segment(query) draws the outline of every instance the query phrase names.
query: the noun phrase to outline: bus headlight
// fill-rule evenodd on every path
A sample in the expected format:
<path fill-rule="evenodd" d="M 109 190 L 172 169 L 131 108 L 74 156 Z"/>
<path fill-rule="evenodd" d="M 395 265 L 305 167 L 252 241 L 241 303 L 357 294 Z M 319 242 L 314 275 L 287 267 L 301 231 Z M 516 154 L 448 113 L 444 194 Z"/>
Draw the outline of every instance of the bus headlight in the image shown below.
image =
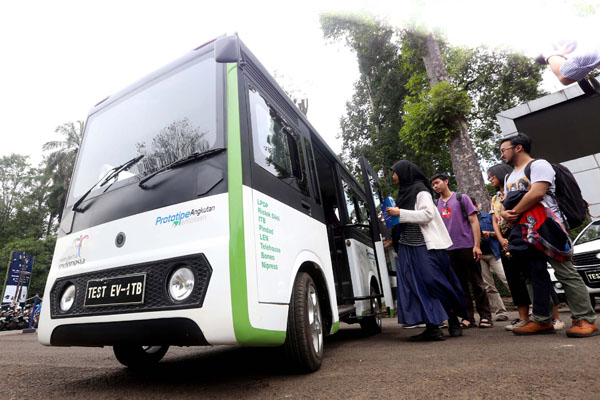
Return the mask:
<path fill-rule="evenodd" d="M 65 312 L 69 310 L 72 306 L 74 302 L 76 291 L 75 285 L 69 283 L 64 289 L 61 296 L 59 306 L 61 311 Z"/>
<path fill-rule="evenodd" d="M 195 282 L 195 278 L 193 273 L 191 269 L 187 267 L 182 267 L 175 270 L 171 275 L 168 282 L 168 291 L 170 296 L 172 300 L 176 302 L 180 302 L 188 298 L 191 294 L 193 290 Z"/>

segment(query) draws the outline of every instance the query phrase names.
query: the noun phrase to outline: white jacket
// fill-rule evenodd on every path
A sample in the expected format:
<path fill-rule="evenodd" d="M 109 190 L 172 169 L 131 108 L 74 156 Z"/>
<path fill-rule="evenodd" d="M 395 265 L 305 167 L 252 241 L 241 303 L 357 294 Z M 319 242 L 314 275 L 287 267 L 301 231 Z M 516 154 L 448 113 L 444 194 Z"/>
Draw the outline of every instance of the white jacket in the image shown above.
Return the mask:
<path fill-rule="evenodd" d="M 401 209 L 399 219 L 400 223 L 415 223 L 419 225 L 428 250 L 437 249 L 446 249 L 452 245 L 452 241 L 443 222 L 440 214 L 433 201 L 431 194 L 426 191 L 422 191 L 417 194 L 414 210 Z"/>

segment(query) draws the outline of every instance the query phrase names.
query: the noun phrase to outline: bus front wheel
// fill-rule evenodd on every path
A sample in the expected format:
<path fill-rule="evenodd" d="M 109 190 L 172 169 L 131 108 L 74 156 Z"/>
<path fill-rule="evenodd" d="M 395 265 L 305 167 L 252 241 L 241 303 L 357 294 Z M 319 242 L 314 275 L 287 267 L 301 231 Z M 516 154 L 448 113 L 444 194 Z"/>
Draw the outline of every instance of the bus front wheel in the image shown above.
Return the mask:
<path fill-rule="evenodd" d="M 142 368 L 151 366 L 159 362 L 164 356 L 168 350 L 169 346 L 152 346 L 130 345 L 114 345 L 113 350 L 115 356 L 120 363 L 130 368 Z"/>
<path fill-rule="evenodd" d="M 284 346 L 287 357 L 294 368 L 302 372 L 310 372 L 318 370 L 322 364 L 324 335 L 323 330 L 322 317 L 317 288 L 309 273 L 300 272 L 295 280 L 289 307 L 286 339 Z"/>

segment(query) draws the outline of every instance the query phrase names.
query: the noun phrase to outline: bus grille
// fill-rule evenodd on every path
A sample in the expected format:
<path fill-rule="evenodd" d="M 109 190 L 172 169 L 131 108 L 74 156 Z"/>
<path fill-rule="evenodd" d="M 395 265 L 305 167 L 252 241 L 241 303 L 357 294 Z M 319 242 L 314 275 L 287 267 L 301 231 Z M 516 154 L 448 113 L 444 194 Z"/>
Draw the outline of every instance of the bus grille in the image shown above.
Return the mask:
<path fill-rule="evenodd" d="M 51 291 L 51 318 L 58 318 L 105 315 L 114 314 L 196 308 L 202 307 L 205 296 L 212 272 L 212 269 L 204 254 L 196 254 L 182 257 L 124 266 L 61 278 L 55 282 Z M 93 280 L 118 277 L 146 273 L 144 304 L 111 305 L 88 307 L 84 307 L 84 296 L 88 281 Z M 196 279 L 192 294 L 183 302 L 175 304 L 170 300 L 167 291 L 167 279 L 174 268 L 185 265 L 193 269 Z M 60 297 L 64 288 L 69 283 L 73 283 L 76 287 L 76 294 L 72 308 L 66 312 L 61 311 L 59 307 Z"/>

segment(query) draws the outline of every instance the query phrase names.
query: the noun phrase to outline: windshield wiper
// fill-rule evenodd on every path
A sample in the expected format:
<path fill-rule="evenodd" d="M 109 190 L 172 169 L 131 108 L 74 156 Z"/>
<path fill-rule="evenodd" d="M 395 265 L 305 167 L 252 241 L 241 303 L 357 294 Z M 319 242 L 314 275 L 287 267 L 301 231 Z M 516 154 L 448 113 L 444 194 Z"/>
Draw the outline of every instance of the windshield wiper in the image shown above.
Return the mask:
<path fill-rule="evenodd" d="M 144 183 L 160 173 L 167 170 L 173 169 L 184 164 L 206 158 L 219 153 L 227 149 L 223 148 L 216 148 L 203 152 L 194 152 L 187 156 L 173 162 L 164 166 L 142 179 L 138 184 L 142 189 L 147 189 L 147 186 L 144 186 Z"/>
<path fill-rule="evenodd" d="M 87 197 L 98 185 L 101 187 L 117 176 L 122 172 L 127 170 L 141 160 L 145 155 L 139 155 L 124 163 L 111 169 L 83 195 L 79 199 L 73 206 L 72 210 L 76 212 L 84 212 L 78 208 L 79 206 Z"/>

